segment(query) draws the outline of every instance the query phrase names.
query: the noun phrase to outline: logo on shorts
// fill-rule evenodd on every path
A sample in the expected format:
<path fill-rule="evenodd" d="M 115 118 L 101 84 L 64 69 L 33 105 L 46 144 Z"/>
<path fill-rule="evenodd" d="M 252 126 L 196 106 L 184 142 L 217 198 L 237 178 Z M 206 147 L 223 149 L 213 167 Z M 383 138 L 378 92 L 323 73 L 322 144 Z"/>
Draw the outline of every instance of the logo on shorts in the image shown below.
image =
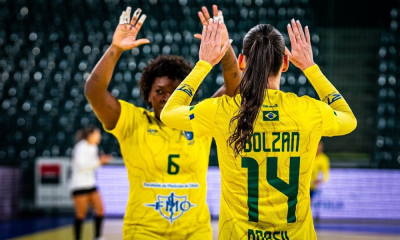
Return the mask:
<path fill-rule="evenodd" d="M 144 204 L 144 206 L 150 207 L 154 208 L 154 210 L 158 211 L 162 217 L 168 220 L 171 224 L 176 220 L 179 218 L 187 211 L 191 208 L 196 206 L 196 204 L 193 204 L 188 200 L 186 195 L 182 196 L 178 196 L 173 192 L 171 192 L 169 196 L 164 196 L 158 195 L 157 197 L 157 201 L 153 204 Z"/>

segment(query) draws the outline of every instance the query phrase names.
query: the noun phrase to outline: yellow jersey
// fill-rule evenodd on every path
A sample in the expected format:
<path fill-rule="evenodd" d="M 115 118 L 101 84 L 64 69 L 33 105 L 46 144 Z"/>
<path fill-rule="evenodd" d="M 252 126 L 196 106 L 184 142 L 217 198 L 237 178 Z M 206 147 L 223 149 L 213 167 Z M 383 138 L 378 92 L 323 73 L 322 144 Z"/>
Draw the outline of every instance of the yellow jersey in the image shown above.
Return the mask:
<path fill-rule="evenodd" d="M 328 178 L 330 165 L 328 156 L 324 153 L 319 153 L 315 158 L 315 160 L 313 166 L 310 189 L 312 190 L 316 189 L 317 185 L 317 180 L 321 180 L 323 182 L 327 181 Z M 322 179 L 320 179 L 320 173 L 324 174 Z"/>
<path fill-rule="evenodd" d="M 327 103 L 307 97 L 299 97 L 292 93 L 287 93 L 277 90 L 265 89 L 266 96 L 254 125 L 254 132 L 241 154 L 237 157 L 227 142 L 236 127 L 235 123 L 230 127 L 230 121 L 237 112 L 241 99 L 240 94 L 233 98 L 225 96 L 218 98 L 205 100 L 193 107 L 187 106 L 191 98 L 184 90 L 191 89 L 196 90 L 211 68 L 210 64 L 204 61 L 199 61 L 196 66 L 169 99 L 161 114 L 161 120 L 169 126 L 187 126 L 187 122 L 192 123 L 190 128 L 196 136 L 213 136 L 216 142 L 221 173 L 221 204 L 219 220 L 219 239 L 266 240 L 313 240 L 317 238 L 314 228 L 310 205 L 310 184 L 313 165 L 317 149 L 321 136 L 331 136 L 347 134 L 356 128 L 356 120 L 347 104 L 343 98 L 315 65 L 307 69 L 305 73 L 314 86 L 316 90 Z"/>
<path fill-rule="evenodd" d="M 127 169 L 130 186 L 130 191 L 123 226 L 123 239 L 138 239 L 142 240 L 151 239 L 194 239 L 203 240 L 212 239 L 212 234 L 209 211 L 206 202 L 206 178 L 212 137 L 197 138 L 193 133 L 175 129 L 166 126 L 154 117 L 154 113 L 120 100 L 121 112 L 119 119 L 115 128 L 111 130 L 104 129 L 116 137 L 120 145 L 122 155 Z"/>

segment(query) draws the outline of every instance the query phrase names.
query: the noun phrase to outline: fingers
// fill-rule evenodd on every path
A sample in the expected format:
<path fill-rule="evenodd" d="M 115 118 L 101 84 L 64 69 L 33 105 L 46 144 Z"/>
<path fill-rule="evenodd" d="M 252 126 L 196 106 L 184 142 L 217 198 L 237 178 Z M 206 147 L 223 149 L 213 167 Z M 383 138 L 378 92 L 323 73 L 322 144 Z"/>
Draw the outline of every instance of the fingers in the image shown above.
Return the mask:
<path fill-rule="evenodd" d="M 194 34 L 194 37 L 201 40 L 202 39 L 202 35 L 200 34 Z"/>
<path fill-rule="evenodd" d="M 305 36 L 303 31 L 302 26 L 299 20 L 297 20 L 296 23 L 297 28 L 299 32 L 299 34 L 301 38 L 302 42 L 305 42 Z"/>
<path fill-rule="evenodd" d="M 209 13 L 206 7 L 203 6 L 202 9 L 204 16 L 207 21 L 208 22 L 210 18 L 211 18 Z"/>
<path fill-rule="evenodd" d="M 218 17 L 223 24 L 224 22 L 224 18 L 221 10 L 219 10 L 218 13 Z"/>
<path fill-rule="evenodd" d="M 298 30 L 297 25 L 294 19 L 291 20 L 291 25 L 294 35 L 295 35 L 296 43 L 300 43 L 301 41 L 301 36 Z"/>
<path fill-rule="evenodd" d="M 135 48 L 141 45 L 150 43 L 151 42 L 147 39 L 140 39 L 136 40 L 133 44 L 133 48 Z"/>
<path fill-rule="evenodd" d="M 131 7 L 127 7 L 126 11 L 123 11 L 121 15 L 119 20 L 119 24 L 129 24 L 130 20 Z"/>
<path fill-rule="evenodd" d="M 207 27 L 207 34 L 202 36 L 206 36 L 206 39 L 204 40 L 209 40 L 211 38 L 213 31 L 214 22 L 213 18 L 210 18 L 209 23 Z"/>
<path fill-rule="evenodd" d="M 125 12 L 125 17 L 124 21 L 127 23 L 131 22 L 130 21 L 131 9 L 132 8 L 128 6 Z"/>
<path fill-rule="evenodd" d="M 201 42 L 205 41 L 207 38 L 207 36 L 208 32 L 207 34 L 208 28 L 208 26 L 204 25 L 203 24 L 203 28 L 201 36 L 202 41 Z M 204 39 L 203 37 L 204 35 Z"/>
<path fill-rule="evenodd" d="M 217 5 L 213 5 L 213 17 L 215 17 L 213 18 L 218 17 L 218 9 Z"/>
<path fill-rule="evenodd" d="M 216 42 L 221 43 L 221 37 L 222 33 L 220 32 L 222 32 L 220 26 L 221 26 L 221 22 L 219 21 L 217 17 L 215 18 L 216 24 L 215 22 L 216 27 L 215 40 Z"/>
<path fill-rule="evenodd" d="M 294 33 L 292 28 L 290 24 L 288 24 L 287 27 L 288 32 L 292 48 L 297 44 L 297 41 Z"/>
<path fill-rule="evenodd" d="M 145 14 L 143 14 L 138 21 L 135 27 L 138 32 L 141 28 L 143 24 L 147 17 Z"/>
<path fill-rule="evenodd" d="M 217 34 L 221 32 L 218 28 L 219 26 L 219 20 L 217 17 L 213 19 L 212 31 L 210 36 L 211 40 L 215 40 L 217 35 Z M 219 42 L 220 44 L 220 41 Z"/>
<path fill-rule="evenodd" d="M 124 24 L 125 19 L 124 21 L 125 14 L 125 12 L 124 10 L 120 16 L 119 23 L 120 24 Z"/>
<path fill-rule="evenodd" d="M 225 55 L 226 51 L 231 47 L 231 44 L 233 40 L 232 39 L 228 39 L 230 40 L 227 40 L 221 50 L 221 54 L 222 56 Z"/>
<path fill-rule="evenodd" d="M 311 42 L 310 34 L 309 29 L 307 25 L 305 28 L 306 41 L 309 45 Z"/>
<path fill-rule="evenodd" d="M 132 19 L 130 23 L 133 25 L 135 25 L 142 11 L 139 7 L 134 13 Z"/>
<path fill-rule="evenodd" d="M 208 22 L 203 13 L 204 12 L 199 11 L 198 14 L 200 20 L 203 26 L 207 26 L 208 24 Z"/>

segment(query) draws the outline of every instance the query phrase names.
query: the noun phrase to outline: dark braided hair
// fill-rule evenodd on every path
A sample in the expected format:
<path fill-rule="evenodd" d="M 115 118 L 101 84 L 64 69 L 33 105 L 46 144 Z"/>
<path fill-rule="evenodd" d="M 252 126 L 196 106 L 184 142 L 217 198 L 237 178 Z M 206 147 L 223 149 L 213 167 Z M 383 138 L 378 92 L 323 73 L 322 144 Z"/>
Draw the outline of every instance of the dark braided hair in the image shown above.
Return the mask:
<path fill-rule="evenodd" d="M 233 134 L 229 137 L 228 142 L 231 147 L 237 155 L 243 150 L 247 141 L 252 137 L 254 128 L 254 123 L 258 115 L 265 98 L 265 91 L 268 86 L 268 78 L 276 76 L 279 72 L 282 66 L 285 52 L 285 42 L 282 34 L 271 25 L 267 24 L 259 24 L 251 29 L 244 38 L 243 43 L 243 55 L 246 56 L 246 67 L 240 84 L 236 90 L 240 92 L 241 99 L 240 107 L 237 115 L 232 118 L 230 122 L 230 127 L 236 121 L 238 122 Z"/>

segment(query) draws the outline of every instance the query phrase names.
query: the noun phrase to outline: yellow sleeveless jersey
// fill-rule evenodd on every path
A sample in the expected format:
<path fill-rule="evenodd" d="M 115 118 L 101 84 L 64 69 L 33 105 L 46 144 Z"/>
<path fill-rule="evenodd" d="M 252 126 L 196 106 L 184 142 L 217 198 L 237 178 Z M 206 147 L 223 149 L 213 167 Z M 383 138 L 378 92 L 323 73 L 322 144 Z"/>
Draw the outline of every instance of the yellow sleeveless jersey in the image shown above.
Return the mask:
<path fill-rule="evenodd" d="M 125 164 L 127 169 L 130 186 L 130 192 L 126 212 L 124 217 L 123 238 L 144 240 L 151 239 L 193 239 L 204 240 L 212 239 L 212 232 L 210 224 L 210 216 L 206 200 L 206 176 L 208 167 L 211 137 L 196 138 L 193 133 L 175 129 L 166 126 L 155 118 L 154 113 L 120 100 L 121 112 L 117 125 L 113 130 L 106 130 L 114 135 L 118 139 Z"/>
<path fill-rule="evenodd" d="M 316 238 L 310 206 L 310 181 L 318 144 L 322 135 L 331 137 L 336 131 L 337 121 L 334 110 L 325 103 L 306 97 L 299 98 L 295 94 L 287 93 L 277 90 L 269 90 L 254 126 L 254 133 L 241 155 L 236 158 L 227 141 L 236 125 L 229 127 L 230 120 L 238 110 L 235 99 L 226 96 L 214 99 L 208 99 L 196 105 L 191 111 L 192 115 L 191 120 L 193 130 L 196 135 L 212 135 L 217 142 L 219 164 L 221 171 L 221 182 L 222 194 L 219 224 L 219 239 L 289 240 L 311 240 Z M 240 103 L 240 95 L 236 95 L 236 102 Z"/>

